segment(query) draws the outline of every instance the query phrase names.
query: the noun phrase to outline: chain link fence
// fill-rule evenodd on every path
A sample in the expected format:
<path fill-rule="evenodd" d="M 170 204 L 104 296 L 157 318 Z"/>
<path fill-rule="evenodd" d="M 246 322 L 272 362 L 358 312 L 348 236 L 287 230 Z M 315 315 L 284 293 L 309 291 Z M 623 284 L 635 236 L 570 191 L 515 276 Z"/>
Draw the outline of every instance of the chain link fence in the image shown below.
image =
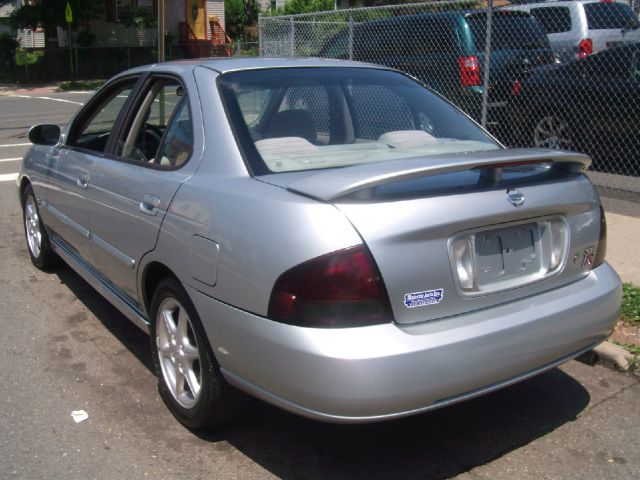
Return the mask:
<path fill-rule="evenodd" d="M 590 174 L 597 186 L 640 195 L 640 25 L 636 5 L 597 0 L 524 3 L 503 1 L 493 3 L 458 0 L 259 18 L 259 51 L 262 56 L 304 56 L 349 59 L 385 65 L 404 71 L 443 95 L 485 127 L 505 145 L 570 149 L 587 153 L 594 159 Z"/>

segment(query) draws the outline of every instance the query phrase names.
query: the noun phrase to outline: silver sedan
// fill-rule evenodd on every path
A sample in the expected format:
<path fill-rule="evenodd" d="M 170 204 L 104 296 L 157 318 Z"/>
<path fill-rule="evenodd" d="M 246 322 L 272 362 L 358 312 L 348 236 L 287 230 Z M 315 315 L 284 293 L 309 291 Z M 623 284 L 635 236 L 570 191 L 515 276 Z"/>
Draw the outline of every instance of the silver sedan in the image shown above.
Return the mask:
<path fill-rule="evenodd" d="M 144 331 L 148 332 L 161 396 L 178 420 L 192 428 L 206 428 L 235 418 L 252 395 L 309 418 L 334 422 L 369 422 L 415 414 L 477 396 L 535 375 L 593 348 L 610 334 L 620 308 L 621 288 L 618 276 L 605 261 L 606 227 L 598 196 L 584 172 L 591 160 L 583 155 L 558 151 L 505 149 L 463 113 L 401 72 L 352 62 L 293 59 L 226 59 L 167 63 L 125 71 L 105 84 L 62 132 L 54 125 L 37 125 L 29 131 L 34 146 L 23 160 L 17 184 L 29 254 L 36 268 L 53 268 L 61 258 Z"/>

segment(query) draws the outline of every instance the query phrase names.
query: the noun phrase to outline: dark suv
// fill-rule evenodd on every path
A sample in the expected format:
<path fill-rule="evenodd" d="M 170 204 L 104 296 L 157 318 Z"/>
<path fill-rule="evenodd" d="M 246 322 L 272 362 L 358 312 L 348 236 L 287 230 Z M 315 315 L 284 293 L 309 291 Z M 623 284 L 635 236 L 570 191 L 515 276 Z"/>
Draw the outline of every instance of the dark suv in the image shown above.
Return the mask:
<path fill-rule="evenodd" d="M 453 102 L 478 121 L 481 115 L 487 16 L 487 10 L 453 11 L 407 15 L 354 24 L 352 42 L 347 28 L 329 40 L 319 52 L 320 56 L 332 58 L 346 58 L 386 65 L 403 71 L 417 78 Z M 522 78 L 523 72 L 533 67 L 555 63 L 555 57 L 544 32 L 538 22 L 526 12 L 510 11 L 494 11 L 492 21 L 491 51 L 489 95 L 489 122 L 499 121 L 515 79 Z"/>

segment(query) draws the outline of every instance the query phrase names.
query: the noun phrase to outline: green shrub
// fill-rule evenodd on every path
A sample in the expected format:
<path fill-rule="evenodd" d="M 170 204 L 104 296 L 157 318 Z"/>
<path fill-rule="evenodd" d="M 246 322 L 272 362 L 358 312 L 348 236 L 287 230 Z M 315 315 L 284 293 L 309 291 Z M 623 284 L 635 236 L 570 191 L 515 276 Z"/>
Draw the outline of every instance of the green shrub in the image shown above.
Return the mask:
<path fill-rule="evenodd" d="M 640 288 L 635 286 L 630 283 L 623 283 L 623 301 L 621 315 L 623 320 L 626 323 L 634 325 L 640 325 Z"/>

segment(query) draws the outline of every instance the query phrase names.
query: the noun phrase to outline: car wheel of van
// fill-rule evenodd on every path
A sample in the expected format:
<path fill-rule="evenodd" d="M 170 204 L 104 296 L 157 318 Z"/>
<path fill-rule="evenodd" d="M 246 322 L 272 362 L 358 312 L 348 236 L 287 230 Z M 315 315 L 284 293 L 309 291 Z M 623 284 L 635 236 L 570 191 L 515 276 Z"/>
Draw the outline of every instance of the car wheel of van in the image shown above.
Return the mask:
<path fill-rule="evenodd" d="M 573 141 L 569 125 L 563 118 L 555 114 L 544 114 L 535 124 L 533 130 L 533 144 L 535 147 L 568 150 L 574 149 Z"/>
<path fill-rule="evenodd" d="M 163 400 L 175 417 L 187 427 L 197 429 L 210 427 L 233 420 L 242 410 L 246 402 L 246 396 L 226 382 L 220 371 L 220 367 L 214 356 L 196 310 L 183 287 L 177 280 L 169 278 L 161 281 L 154 293 L 150 310 L 150 333 L 152 357 L 158 381 L 158 389 Z"/>
<path fill-rule="evenodd" d="M 37 267 L 41 269 L 46 269 L 55 266 L 58 258 L 51 248 L 46 230 L 42 221 L 32 187 L 27 185 L 23 194 L 23 221 L 26 239 L 29 253 L 32 263 Z"/>

